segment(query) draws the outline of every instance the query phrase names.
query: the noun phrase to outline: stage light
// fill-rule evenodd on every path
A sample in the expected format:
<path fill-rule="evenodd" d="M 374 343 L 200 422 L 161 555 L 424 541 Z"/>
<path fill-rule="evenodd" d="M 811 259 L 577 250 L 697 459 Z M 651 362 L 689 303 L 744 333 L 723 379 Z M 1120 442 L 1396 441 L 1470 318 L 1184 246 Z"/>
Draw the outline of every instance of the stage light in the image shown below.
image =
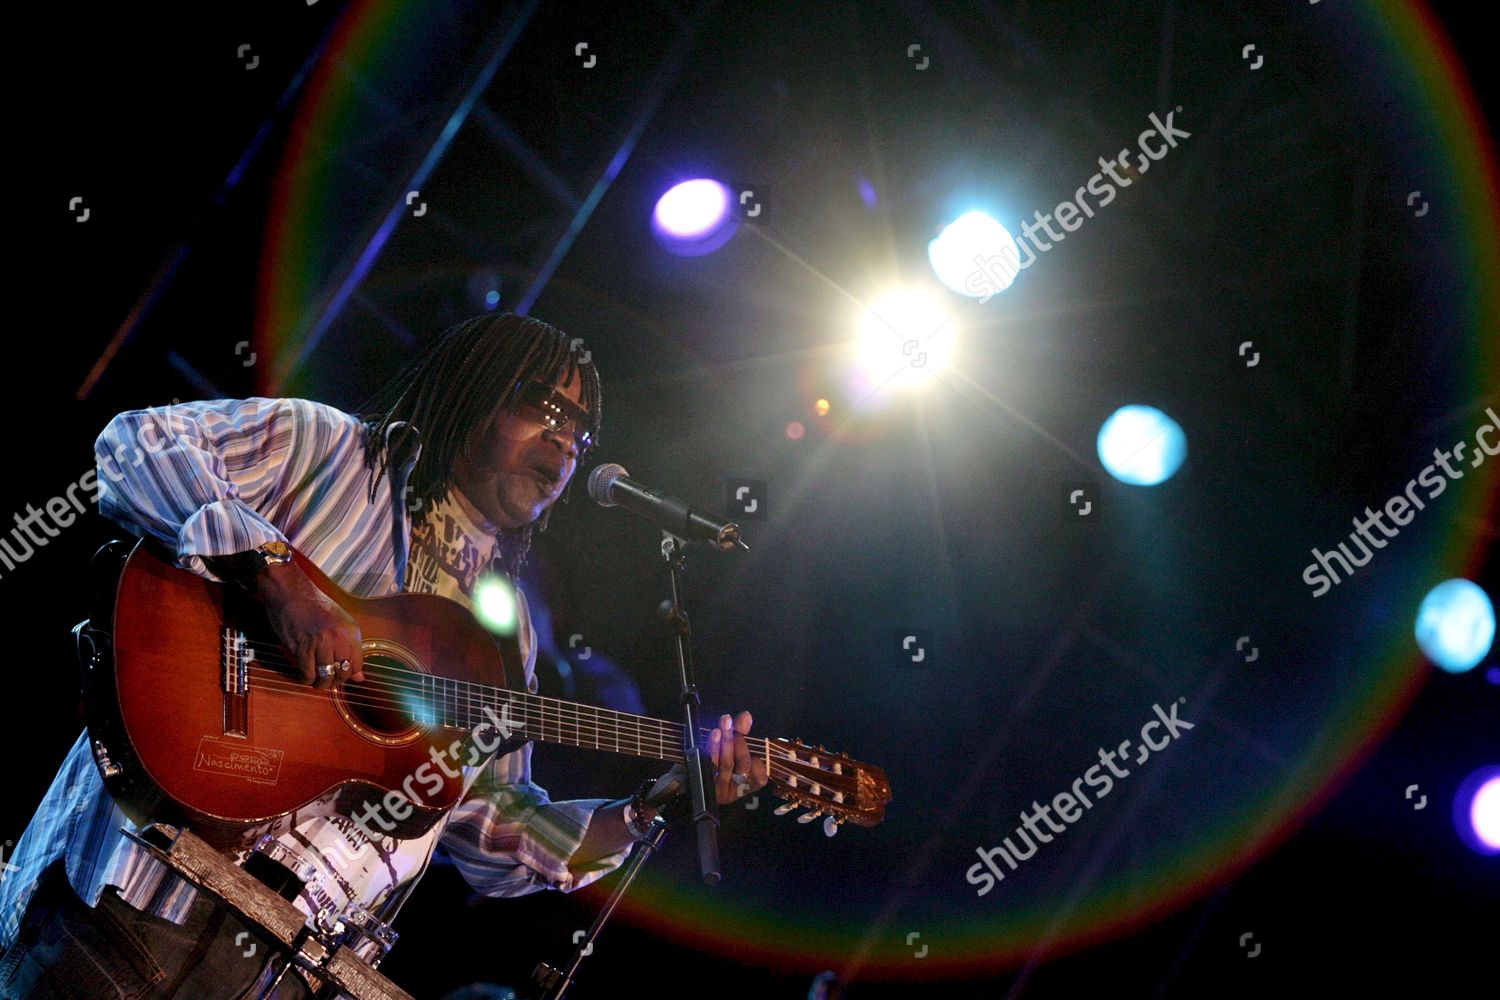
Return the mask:
<path fill-rule="evenodd" d="M 731 209 L 731 192 L 722 184 L 712 179 L 696 179 L 677 184 L 660 197 L 653 212 L 651 226 L 653 234 L 663 248 L 678 256 L 697 256 L 709 253 L 723 246 L 737 229 L 738 222 Z"/>
<path fill-rule="evenodd" d="M 668 233 L 678 238 L 699 239 L 713 229 L 727 216 L 729 206 L 729 193 L 723 185 L 713 180 L 699 179 L 681 183 L 673 187 L 660 198 L 656 206 L 655 219 Z"/>
<path fill-rule="evenodd" d="M 1460 838 L 1472 849 L 1481 854 L 1490 855 L 1500 854 L 1500 766 L 1490 765 L 1471 772 L 1458 787 L 1453 800 L 1452 819 Z"/>
<path fill-rule="evenodd" d="M 860 312 L 857 320 L 856 359 L 868 377 L 863 383 L 873 386 L 907 386 L 931 382 L 933 373 L 946 368 L 958 334 L 956 315 L 931 291 L 898 287 L 881 294 Z"/>
<path fill-rule="evenodd" d="M 1436 666 L 1450 673 L 1461 673 L 1471 669 L 1481 662 L 1491 649 L 1496 627 L 1494 608 L 1487 594 L 1477 585 L 1465 579 L 1451 579 L 1437 585 L 1424 598 L 1417 613 L 1415 631 L 1417 643 L 1424 653 Z"/>
<path fill-rule="evenodd" d="M 949 224 L 928 246 L 929 261 L 938 279 L 952 291 L 973 298 L 984 298 L 1010 286 L 1019 270 L 1019 251 L 1012 235 L 997 221 L 981 211 L 969 211 Z"/>
<path fill-rule="evenodd" d="M 815 410 L 818 416 L 826 416 L 830 409 L 830 402 L 825 398 L 819 398 L 815 404 Z"/>
<path fill-rule="evenodd" d="M 800 421 L 791 421 L 786 428 L 786 436 L 793 441 L 800 440 L 805 436 L 805 427 Z"/>
<path fill-rule="evenodd" d="M 494 633 L 508 636 L 513 635 L 517 632 L 518 618 L 517 598 L 513 585 L 502 575 L 488 574 L 481 577 L 475 584 L 472 595 L 474 613 L 477 619 Z"/>
<path fill-rule="evenodd" d="M 1180 426 L 1163 412 L 1153 407 L 1141 405 L 1130 405 L 1118 409 L 1102 425 L 1097 438 L 1097 449 L 1100 460 L 1108 472 L 1122 482 L 1133 485 L 1152 486 L 1167 480 L 1179 469 L 1185 458 L 1187 449 L 1185 436 Z"/>

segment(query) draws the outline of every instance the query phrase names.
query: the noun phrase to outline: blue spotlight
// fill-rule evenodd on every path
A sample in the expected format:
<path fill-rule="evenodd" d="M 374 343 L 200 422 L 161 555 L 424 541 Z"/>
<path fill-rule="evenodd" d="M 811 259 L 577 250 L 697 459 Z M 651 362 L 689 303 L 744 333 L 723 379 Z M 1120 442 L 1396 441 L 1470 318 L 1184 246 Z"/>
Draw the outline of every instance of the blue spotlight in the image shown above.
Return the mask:
<path fill-rule="evenodd" d="M 1119 409 L 1104 422 L 1098 434 L 1097 447 L 1100 460 L 1108 472 L 1122 482 L 1133 485 L 1154 486 L 1170 478 L 1182 466 L 1187 450 L 1185 434 L 1177 423 L 1157 408 L 1143 405 L 1129 405 Z"/>
<path fill-rule="evenodd" d="M 1487 594 L 1477 585 L 1465 579 L 1452 579 L 1435 586 L 1424 599 L 1417 613 L 1415 633 L 1418 644 L 1424 653 L 1436 666 L 1450 673 L 1462 673 L 1478 665 L 1491 650 L 1496 628 L 1494 608 Z"/>
<path fill-rule="evenodd" d="M 687 257 L 707 254 L 722 247 L 732 236 L 738 227 L 738 221 L 731 209 L 731 193 L 725 185 L 710 179 L 696 179 L 677 184 L 660 197 L 654 209 L 651 224 L 653 235 L 663 248 L 674 254 Z"/>
<path fill-rule="evenodd" d="M 1010 285 L 1019 271 L 1019 252 L 1013 237 L 998 221 L 981 211 L 969 211 L 950 223 L 928 246 L 929 261 L 938 279 L 950 290 L 969 297 L 985 299 Z"/>
<path fill-rule="evenodd" d="M 1491 765 L 1479 768 L 1467 776 L 1456 791 L 1453 802 L 1452 819 L 1460 838 L 1472 849 L 1481 854 L 1490 855 L 1500 854 L 1500 766 Z"/>

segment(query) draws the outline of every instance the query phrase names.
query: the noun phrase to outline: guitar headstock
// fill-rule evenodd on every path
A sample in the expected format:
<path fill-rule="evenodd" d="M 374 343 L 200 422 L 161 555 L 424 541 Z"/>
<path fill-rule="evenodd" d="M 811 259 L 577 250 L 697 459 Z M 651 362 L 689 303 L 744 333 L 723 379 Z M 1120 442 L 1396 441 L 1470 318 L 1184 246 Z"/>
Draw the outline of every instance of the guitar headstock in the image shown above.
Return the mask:
<path fill-rule="evenodd" d="M 774 811 L 778 816 L 802 806 L 810 811 L 798 817 L 799 822 L 808 822 L 820 815 L 825 815 L 824 830 L 831 837 L 838 825 L 846 821 L 865 827 L 874 826 L 884 819 L 884 805 L 892 799 L 889 780 L 882 769 L 820 747 L 809 747 L 800 740 L 767 739 L 771 764 L 769 789 L 786 802 Z"/>

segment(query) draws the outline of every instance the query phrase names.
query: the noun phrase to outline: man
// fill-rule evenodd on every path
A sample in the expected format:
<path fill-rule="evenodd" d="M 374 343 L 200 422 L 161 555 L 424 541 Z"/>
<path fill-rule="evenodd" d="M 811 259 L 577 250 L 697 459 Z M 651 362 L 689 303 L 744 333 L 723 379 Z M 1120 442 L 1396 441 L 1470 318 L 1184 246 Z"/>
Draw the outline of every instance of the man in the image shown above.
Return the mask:
<path fill-rule="evenodd" d="M 320 690 L 364 677 L 358 626 L 287 559 L 288 547 L 298 550 L 345 590 L 366 597 L 408 590 L 436 593 L 467 604 L 474 585 L 491 565 L 515 577 L 526 557 L 533 527 L 541 530 L 601 427 L 597 369 L 571 349 L 568 336 L 538 320 L 508 314 L 472 318 L 446 331 L 356 416 L 305 399 L 212 400 L 119 414 L 97 440 L 102 513 L 173 548 L 183 569 L 257 594 L 302 681 Z M 277 967 L 245 958 L 245 926 L 118 833 L 133 826 L 104 791 L 84 732 L 78 739 L 10 860 L 14 867 L 0 885 L 0 996 L 234 998 L 270 982 Z M 387 924 L 418 881 L 439 841 L 474 890 L 493 896 L 519 895 L 546 888 L 572 892 L 621 864 L 652 818 L 644 799 L 551 801 L 530 779 L 530 743 L 464 771 L 465 797 L 425 835 L 405 840 L 371 839 L 368 825 L 344 816 L 283 817 L 262 827 L 292 862 L 317 872 L 295 901 L 307 913 L 355 904 Z M 747 752 L 748 711 L 712 730 L 707 750 L 717 766 L 716 799 L 725 805 L 767 783 L 766 765 Z M 535 693 L 535 640 L 524 595 L 517 591 L 519 638 L 528 689 Z M 288 974 L 277 989 L 280 998 L 311 996 L 298 974 Z M 358 950 L 368 960 L 381 956 L 372 942 Z"/>

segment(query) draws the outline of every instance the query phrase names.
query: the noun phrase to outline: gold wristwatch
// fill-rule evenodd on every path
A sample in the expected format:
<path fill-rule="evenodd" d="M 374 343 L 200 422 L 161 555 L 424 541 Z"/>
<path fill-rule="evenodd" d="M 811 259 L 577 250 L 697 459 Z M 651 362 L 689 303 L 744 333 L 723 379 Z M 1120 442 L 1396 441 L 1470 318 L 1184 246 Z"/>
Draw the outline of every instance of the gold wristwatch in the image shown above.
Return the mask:
<path fill-rule="evenodd" d="M 271 540 L 260 545 L 255 549 L 237 553 L 233 556 L 215 557 L 206 560 L 211 570 L 221 577 L 236 584 L 245 589 L 252 590 L 255 578 L 268 567 L 289 564 L 292 560 L 292 550 L 288 544 L 279 540 Z"/>
<path fill-rule="evenodd" d="M 284 565 L 292 561 L 292 550 L 288 544 L 279 540 L 272 540 L 259 545 L 255 551 L 263 557 L 265 566 Z"/>

